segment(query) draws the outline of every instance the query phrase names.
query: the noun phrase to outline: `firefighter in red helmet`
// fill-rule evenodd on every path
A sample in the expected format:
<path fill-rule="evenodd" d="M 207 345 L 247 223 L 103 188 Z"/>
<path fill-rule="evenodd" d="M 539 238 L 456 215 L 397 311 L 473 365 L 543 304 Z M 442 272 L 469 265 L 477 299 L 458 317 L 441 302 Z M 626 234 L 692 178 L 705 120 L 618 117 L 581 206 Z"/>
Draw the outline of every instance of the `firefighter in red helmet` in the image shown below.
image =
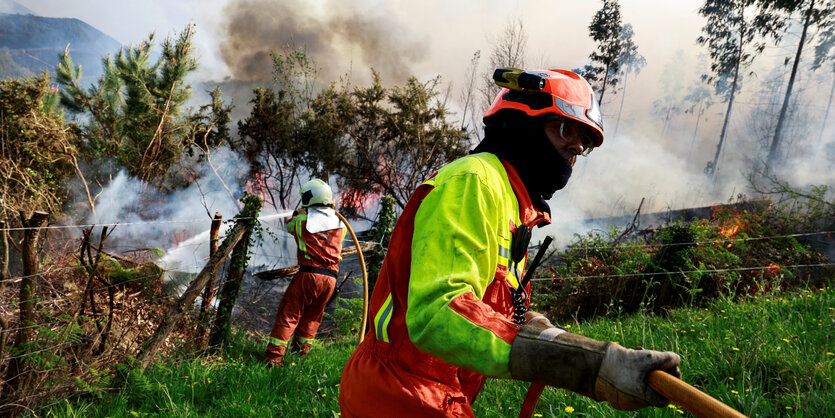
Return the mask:
<path fill-rule="evenodd" d="M 297 256 L 300 269 L 293 278 L 280 302 L 265 354 L 265 360 L 269 366 L 280 366 L 288 346 L 292 344 L 292 351 L 305 356 L 309 351 L 322 320 L 325 308 L 330 297 L 334 290 L 346 229 L 335 213 L 331 190 L 327 183 L 318 179 L 312 179 L 301 187 L 302 207 L 287 222 L 287 230 L 295 237 L 298 248 Z"/>
<path fill-rule="evenodd" d="M 599 107 L 589 84 L 577 74 L 563 70 L 524 71 L 499 69 L 494 77 L 504 87 L 484 116 L 485 138 L 469 155 L 446 165 L 416 189 L 398 221 L 371 299 L 370 317 L 374 320 L 366 337 L 348 361 L 342 376 L 339 401 L 343 417 L 387 416 L 412 417 L 443 416 L 473 416 L 471 406 L 487 377 L 508 378 L 550 385 L 580 393 L 624 411 L 667 404 L 666 400 L 647 386 L 643 379 L 650 370 L 664 369 L 678 376 L 679 356 L 671 352 L 626 349 L 616 343 L 593 340 L 551 325 L 543 316 L 530 312 L 513 320 L 513 297 L 524 271 L 527 254 L 511 255 L 510 249 L 517 247 L 523 230 L 548 224 L 551 218 L 547 200 L 568 182 L 576 158 L 603 144 L 603 126 Z"/>

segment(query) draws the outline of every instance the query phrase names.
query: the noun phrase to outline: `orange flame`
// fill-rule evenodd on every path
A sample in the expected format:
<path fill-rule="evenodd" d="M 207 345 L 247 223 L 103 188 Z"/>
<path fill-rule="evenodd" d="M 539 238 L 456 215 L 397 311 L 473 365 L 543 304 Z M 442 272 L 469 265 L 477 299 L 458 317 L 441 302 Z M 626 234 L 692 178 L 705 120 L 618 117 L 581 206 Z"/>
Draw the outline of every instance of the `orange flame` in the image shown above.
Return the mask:
<path fill-rule="evenodd" d="M 712 206 L 711 209 L 713 214 L 711 218 L 719 223 L 719 233 L 727 238 L 732 238 L 744 228 L 744 222 L 740 213 L 734 210 L 720 206 Z M 720 212 L 732 216 L 725 220 L 723 216 L 720 216 Z"/>
<path fill-rule="evenodd" d="M 271 179 L 267 174 L 261 171 L 256 171 L 246 183 L 244 187 L 245 190 L 250 193 L 261 197 L 266 202 L 268 202 L 269 195 L 267 188 L 271 186 Z"/>
<path fill-rule="evenodd" d="M 731 238 L 738 232 L 740 228 L 740 224 L 733 224 L 724 227 L 720 227 L 719 232 L 722 235 L 726 237 Z"/>

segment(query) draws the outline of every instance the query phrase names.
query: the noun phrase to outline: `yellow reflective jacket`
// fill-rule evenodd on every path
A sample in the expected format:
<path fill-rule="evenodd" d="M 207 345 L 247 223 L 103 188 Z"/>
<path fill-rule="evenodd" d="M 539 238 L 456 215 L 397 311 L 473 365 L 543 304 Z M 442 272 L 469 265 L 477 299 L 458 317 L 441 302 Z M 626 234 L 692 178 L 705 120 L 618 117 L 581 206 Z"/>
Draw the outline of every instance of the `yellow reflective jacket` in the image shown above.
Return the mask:
<path fill-rule="evenodd" d="M 493 154 L 480 153 L 462 158 L 445 166 L 414 193 L 398 222 L 371 300 L 371 317 L 375 319 L 368 339 L 392 348 L 387 356 L 411 370 L 434 368 L 427 377 L 435 380 L 462 379 L 462 374 L 473 373 L 473 379 L 483 381 L 483 376 L 509 377 L 509 360 L 510 346 L 519 329 L 512 321 L 513 291 L 519 284 L 525 259 L 516 266 L 509 259 L 512 238 L 518 226 L 524 224 L 531 227 L 550 220 L 549 215 L 534 208 L 515 170 Z"/>

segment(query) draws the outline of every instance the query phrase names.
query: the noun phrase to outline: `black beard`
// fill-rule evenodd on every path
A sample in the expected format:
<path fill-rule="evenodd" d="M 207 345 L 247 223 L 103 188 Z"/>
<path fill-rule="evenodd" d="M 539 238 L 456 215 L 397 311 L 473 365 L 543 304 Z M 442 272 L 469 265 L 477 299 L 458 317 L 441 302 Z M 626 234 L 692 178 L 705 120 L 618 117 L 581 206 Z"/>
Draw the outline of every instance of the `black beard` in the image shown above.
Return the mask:
<path fill-rule="evenodd" d="M 485 127 L 485 136 L 482 142 L 470 153 L 487 152 L 493 153 L 510 164 L 515 168 L 529 195 L 533 204 L 542 210 L 550 212 L 547 202 L 556 191 L 565 187 L 572 173 L 572 166 L 555 148 L 546 135 L 542 124 L 527 118 L 518 118 L 492 122 Z"/>

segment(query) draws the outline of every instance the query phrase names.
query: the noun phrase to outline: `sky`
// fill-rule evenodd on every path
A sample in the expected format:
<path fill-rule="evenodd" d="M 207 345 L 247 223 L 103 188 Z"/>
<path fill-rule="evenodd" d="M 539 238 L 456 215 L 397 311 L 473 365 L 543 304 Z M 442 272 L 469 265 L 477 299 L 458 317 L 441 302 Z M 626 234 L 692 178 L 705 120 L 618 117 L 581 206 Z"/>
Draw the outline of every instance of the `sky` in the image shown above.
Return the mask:
<path fill-rule="evenodd" d="M 601 2 L 587 0 L 525 1 L 470 0 L 454 2 L 431 0 L 417 2 L 401 0 L 360 0 L 351 2 L 287 0 L 180 0 L 175 2 L 159 0 L 128 1 L 90 0 L 21 0 L 21 4 L 41 15 L 51 17 L 71 17 L 81 19 L 126 45 L 144 40 L 152 30 L 159 37 L 179 32 L 189 23 L 195 23 L 197 32 L 195 39 L 201 64 L 198 78 L 219 80 L 233 75 L 220 50 L 221 43 L 228 38 L 228 21 L 231 10 L 248 6 L 263 17 L 258 23 L 265 30 L 281 21 L 278 11 L 271 13 L 276 4 L 286 4 L 298 20 L 319 21 L 325 33 L 331 15 L 350 14 L 361 16 L 372 24 L 385 25 L 385 36 L 398 41 L 397 45 L 380 45 L 394 48 L 391 52 L 382 51 L 372 65 L 379 66 L 381 61 L 399 54 L 413 57 L 401 60 L 405 65 L 400 72 L 430 77 L 438 74 L 455 85 L 463 83 L 468 63 L 474 52 L 480 50 L 486 57 L 493 42 L 510 19 L 521 19 L 528 35 L 529 62 L 557 68 L 577 68 L 587 63 L 587 56 L 594 46 L 588 35 L 587 26 Z M 658 73 L 677 49 L 693 50 L 702 22 L 696 14 L 700 2 L 691 0 L 633 0 L 622 2 L 623 21 L 634 26 L 639 50 L 647 59 L 646 73 Z M 338 55 L 339 59 L 320 63 L 337 74 L 353 70 L 358 77 L 366 76 L 364 52 L 348 44 Z M 281 42 L 261 46 L 274 50 L 282 48 Z"/>
<path fill-rule="evenodd" d="M 458 1 L 368 0 L 177 0 L 114 1 L 110 0 L 24 0 L 19 2 L 41 16 L 79 18 L 126 45 L 143 40 L 153 30 L 161 37 L 181 31 L 189 22 L 196 25 L 195 44 L 201 67 L 194 77 L 199 80 L 262 79 L 270 51 L 277 51 L 289 40 L 306 46 L 330 81 L 347 72 L 358 85 L 369 79 L 371 65 L 382 73 L 384 84 L 397 84 L 412 74 L 424 80 L 440 75 L 449 89 L 453 110 L 473 53 L 481 50 L 483 64 L 504 27 L 513 20 L 521 21 L 528 38 L 527 67 L 578 68 L 588 63 L 588 55 L 596 47 L 588 35 L 588 25 L 602 1 L 582 0 L 462 0 Z M 784 57 L 793 57 L 798 37 L 788 36 L 781 46 L 769 46 L 751 69 L 755 74 L 747 75 L 730 121 L 727 142 L 720 160 L 721 182 L 707 182 L 703 173 L 705 163 L 713 158 L 725 109 L 721 103 L 709 107 L 699 125 L 692 115 L 681 115 L 665 128 L 652 104 L 671 91 L 681 96 L 686 88 L 695 84 L 705 63 L 698 60 L 704 49 L 695 43 L 705 20 L 697 14 L 701 0 L 621 0 L 622 21 L 633 26 L 637 46 L 647 63 L 639 75 L 628 79 L 627 95 L 609 95 L 602 104 L 608 136 L 620 115 L 622 121 L 616 133 L 603 146 L 577 165 L 570 185 L 550 202 L 562 219 L 580 219 L 634 213 L 642 198 L 647 198 L 644 212 L 719 204 L 748 191 L 745 178 L 757 145 L 756 131 L 768 132 L 770 119 L 757 108 L 769 77 L 785 77 Z M 830 122 L 826 131 L 821 130 L 832 75 L 804 71 L 798 80 L 797 94 L 806 110 L 808 129 L 789 141 L 798 144 L 813 136 L 823 140 L 792 153 L 785 174 L 787 179 L 801 185 L 814 184 L 835 185 L 835 172 L 831 169 L 835 152 L 835 133 Z M 625 110 L 619 112 L 622 97 Z"/>

